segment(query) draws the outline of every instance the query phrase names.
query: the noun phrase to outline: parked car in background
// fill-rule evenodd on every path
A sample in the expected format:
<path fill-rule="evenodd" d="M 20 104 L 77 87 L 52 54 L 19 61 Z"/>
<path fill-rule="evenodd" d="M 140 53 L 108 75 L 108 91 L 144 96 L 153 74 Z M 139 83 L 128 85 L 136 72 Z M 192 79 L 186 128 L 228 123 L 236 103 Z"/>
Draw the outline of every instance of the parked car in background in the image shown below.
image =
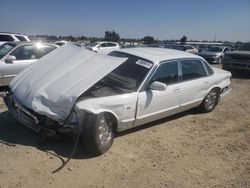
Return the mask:
<path fill-rule="evenodd" d="M 203 58 L 193 54 L 174 50 L 158 48 L 126 48 L 114 51 L 106 56 L 98 54 L 68 43 L 41 59 L 35 64 L 22 72 L 12 80 L 9 86 L 11 92 L 7 94 L 4 100 L 11 114 L 22 123 L 36 132 L 54 134 L 58 131 L 62 134 L 68 133 L 80 135 L 81 130 L 82 139 L 87 149 L 95 154 L 101 154 L 107 151 L 112 145 L 115 132 L 128 129 L 196 107 L 203 112 L 209 112 L 214 109 L 222 97 L 230 91 L 230 72 L 211 67 Z"/>
<path fill-rule="evenodd" d="M 69 42 L 66 42 L 68 41 L 62 40 L 60 41 L 55 42 L 56 45 L 61 46 Z"/>
<path fill-rule="evenodd" d="M 186 49 L 186 53 L 187 52 L 195 54 L 198 54 L 198 49 L 191 45 L 185 45 Z"/>
<path fill-rule="evenodd" d="M 84 46 L 88 49 L 94 52 L 97 52 L 102 54 L 106 54 L 110 53 L 110 52 L 121 48 L 119 44 L 115 42 L 105 41 L 100 41 Z"/>
<path fill-rule="evenodd" d="M 208 45 L 204 45 L 200 44 L 202 45 L 198 45 L 198 54 L 202 52 L 207 51 L 207 49 L 210 47 Z"/>
<path fill-rule="evenodd" d="M 28 42 L 26 41 L 30 41 L 28 37 L 29 36 L 19 34 L 9 33 L 1 33 L 0 31 L 0 45 L 5 43 L 6 42 L 13 42 L 24 41 Z"/>
<path fill-rule="evenodd" d="M 228 53 L 224 55 L 224 57 L 222 61 L 222 67 L 223 69 L 232 71 L 233 70 L 243 70 L 250 71 L 250 43 L 243 43 L 243 44 L 239 46 L 236 50 Z"/>
<path fill-rule="evenodd" d="M 0 87 L 7 86 L 10 80 L 14 77 L 20 72 L 39 59 L 48 53 L 57 48 L 57 46 L 52 44 L 43 43 L 27 42 L 9 42 L 0 46 Z"/>
<path fill-rule="evenodd" d="M 186 51 L 186 47 L 184 45 L 170 44 L 152 44 L 154 45 L 149 45 L 149 47 L 151 47 L 164 48 L 178 50 L 182 51 Z"/>
<path fill-rule="evenodd" d="M 199 53 L 199 55 L 205 59 L 206 59 L 207 62 L 212 63 L 217 63 L 221 64 L 224 54 L 230 51 L 231 49 L 230 47 L 220 46 L 212 46 L 210 47 L 205 51 Z"/>

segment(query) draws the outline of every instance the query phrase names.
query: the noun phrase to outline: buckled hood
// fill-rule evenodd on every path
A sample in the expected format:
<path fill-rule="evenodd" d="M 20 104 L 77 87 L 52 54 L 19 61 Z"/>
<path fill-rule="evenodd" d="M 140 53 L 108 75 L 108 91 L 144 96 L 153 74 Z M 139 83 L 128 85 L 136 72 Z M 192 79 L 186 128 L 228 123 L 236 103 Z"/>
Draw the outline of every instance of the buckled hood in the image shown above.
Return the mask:
<path fill-rule="evenodd" d="M 126 61 L 126 58 L 120 58 L 98 54 L 90 51 L 82 47 L 79 47 L 73 44 L 68 43 L 45 56 L 28 68 L 23 71 L 12 80 L 9 86 L 15 97 L 21 104 L 28 108 L 33 110 L 41 115 L 45 115 L 57 121 L 62 122 L 67 117 L 74 105 L 78 97 L 82 94 L 97 82 L 121 64 Z"/>

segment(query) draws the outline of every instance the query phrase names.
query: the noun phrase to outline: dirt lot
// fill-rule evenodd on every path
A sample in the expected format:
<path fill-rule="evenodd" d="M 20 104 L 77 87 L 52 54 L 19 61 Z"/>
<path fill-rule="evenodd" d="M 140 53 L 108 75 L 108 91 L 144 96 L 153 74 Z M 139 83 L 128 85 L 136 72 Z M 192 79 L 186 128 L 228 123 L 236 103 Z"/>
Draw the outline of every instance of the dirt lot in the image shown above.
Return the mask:
<path fill-rule="evenodd" d="M 11 187 L 242 187 L 250 187 L 250 76 L 235 76 L 232 81 L 233 92 L 222 100 L 214 111 L 208 114 L 200 114 L 193 110 L 143 126 L 138 128 L 118 135 L 110 151 L 100 157 L 92 157 L 83 152 L 84 148 L 79 148 L 75 156 L 66 167 L 57 173 L 51 173 L 61 165 L 71 151 L 72 143 L 68 141 L 59 142 L 53 141 L 48 142 L 15 121 L 8 113 L 2 99 L 0 99 L 0 188 Z"/>

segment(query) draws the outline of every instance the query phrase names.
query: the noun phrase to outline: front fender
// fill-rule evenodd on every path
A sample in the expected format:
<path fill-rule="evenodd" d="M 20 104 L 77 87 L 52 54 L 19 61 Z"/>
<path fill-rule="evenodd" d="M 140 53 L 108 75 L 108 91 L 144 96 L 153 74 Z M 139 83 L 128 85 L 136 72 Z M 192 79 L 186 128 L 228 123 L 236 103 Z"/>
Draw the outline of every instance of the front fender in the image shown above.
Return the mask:
<path fill-rule="evenodd" d="M 75 110 L 79 112 L 83 111 L 94 114 L 97 114 L 105 112 L 111 113 L 116 118 L 118 131 L 126 129 L 132 126 L 135 120 L 136 113 L 137 107 L 137 102 L 138 94 L 139 93 L 135 92 L 134 93 L 124 94 L 111 96 L 96 98 L 87 99 L 80 101 L 75 104 Z"/>

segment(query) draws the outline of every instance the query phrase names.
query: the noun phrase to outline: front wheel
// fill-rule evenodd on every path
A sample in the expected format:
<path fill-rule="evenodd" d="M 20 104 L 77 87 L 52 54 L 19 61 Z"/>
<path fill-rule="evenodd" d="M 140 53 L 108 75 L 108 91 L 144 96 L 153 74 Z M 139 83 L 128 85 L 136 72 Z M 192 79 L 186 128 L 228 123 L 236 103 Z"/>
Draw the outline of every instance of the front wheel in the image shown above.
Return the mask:
<path fill-rule="evenodd" d="M 218 103 L 219 99 L 219 93 L 217 89 L 212 89 L 207 95 L 204 99 L 203 101 L 199 107 L 200 111 L 205 113 L 210 112 L 215 108 Z"/>
<path fill-rule="evenodd" d="M 96 155 L 100 155 L 104 153 L 109 150 L 109 149 L 112 145 L 114 137 L 114 120 L 110 114 L 106 113 L 100 113 L 102 114 L 94 115 L 87 115 L 87 116 L 84 121 L 82 132 L 83 143 L 86 147 L 87 150 Z"/>

